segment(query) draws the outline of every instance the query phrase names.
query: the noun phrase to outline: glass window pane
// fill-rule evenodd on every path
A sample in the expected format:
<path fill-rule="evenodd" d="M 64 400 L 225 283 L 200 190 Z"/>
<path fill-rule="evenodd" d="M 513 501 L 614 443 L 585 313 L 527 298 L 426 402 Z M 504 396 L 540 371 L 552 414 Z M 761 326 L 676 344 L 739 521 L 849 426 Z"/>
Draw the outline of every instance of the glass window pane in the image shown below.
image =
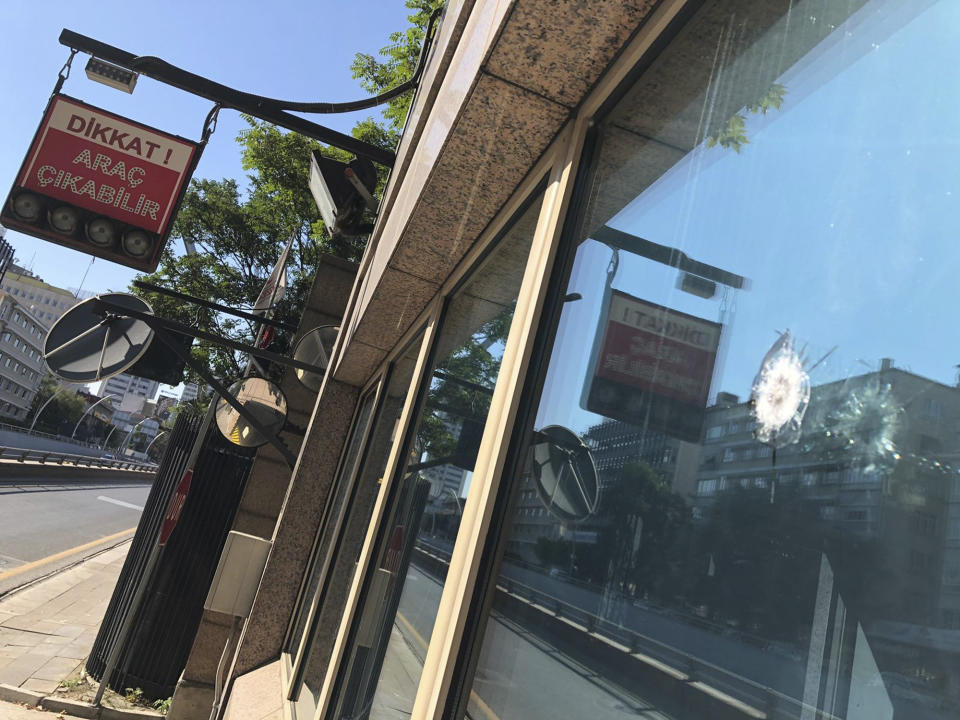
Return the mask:
<path fill-rule="evenodd" d="M 567 285 L 539 395 L 519 437 L 531 437 L 523 462 L 510 479 L 508 507 L 474 676 L 464 702 L 468 717 L 536 718 L 719 717 L 923 719 L 960 717 L 960 507 L 954 479 L 960 475 L 960 337 L 949 318 L 960 300 L 956 278 L 960 87 L 943 73 L 960 62 L 960 4 L 946 1 L 753 2 L 730 0 L 704 3 L 597 126 Z"/>
<path fill-rule="evenodd" d="M 310 597 L 316 597 L 317 610 L 306 638 L 300 683 L 294 694 L 296 717 L 300 720 L 313 720 L 317 701 L 352 577 L 395 437 L 396 427 L 411 384 L 423 337 L 421 332 L 390 367 L 386 384 L 378 401 L 380 405 L 368 436 L 365 451 L 358 447 L 352 464 L 360 463 L 357 472 L 345 469 L 329 514 L 325 517 L 317 547 L 318 553 L 314 591 Z M 358 429 L 365 414 L 373 411 L 372 393 L 368 410 L 361 409 L 357 424 Z M 350 440 L 361 442 L 362 432 Z M 290 639 L 299 643 L 299 637 L 294 635 Z M 289 651 L 296 652 L 296 645 Z"/>
<path fill-rule="evenodd" d="M 447 305 L 436 341 L 430 381 L 407 453 L 405 468 L 395 485 L 377 546 L 374 569 L 361 603 L 334 696 L 338 704 L 333 718 L 391 718 L 410 713 L 435 619 L 449 557 L 455 542 L 477 455 L 543 195 L 537 196 Z"/>
<path fill-rule="evenodd" d="M 354 422 L 342 464 L 334 482 L 333 493 L 321 518 L 320 530 L 314 550 L 308 577 L 288 642 L 287 652 L 295 655 L 303 638 L 303 633 L 312 604 L 322 577 L 326 572 L 330 557 L 331 544 L 346 511 L 346 498 L 352 485 L 354 472 L 360 459 L 361 446 L 371 418 L 376 395 L 376 387 L 361 399 L 358 412 Z"/>

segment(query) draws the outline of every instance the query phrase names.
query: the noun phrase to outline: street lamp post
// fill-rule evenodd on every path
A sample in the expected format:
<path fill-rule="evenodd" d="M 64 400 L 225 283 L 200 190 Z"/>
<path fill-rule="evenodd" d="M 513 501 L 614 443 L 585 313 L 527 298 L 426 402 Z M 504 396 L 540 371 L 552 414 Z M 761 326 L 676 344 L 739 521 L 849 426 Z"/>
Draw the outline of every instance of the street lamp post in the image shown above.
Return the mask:
<path fill-rule="evenodd" d="M 69 388 L 64 387 L 60 387 L 53 395 L 45 401 L 35 414 L 29 429 L 32 432 L 39 416 L 46 407 L 61 393 Z"/>
<path fill-rule="evenodd" d="M 111 429 L 104 440 L 101 445 L 101 450 L 105 449 L 109 440 L 113 433 L 117 430 L 118 426 L 114 425 L 111 428 Z"/>
<path fill-rule="evenodd" d="M 115 395 L 107 395 L 102 398 L 88 407 L 81 416 L 74 428 L 70 438 L 73 439 L 80 425 L 88 414 L 98 405 L 107 400 L 119 397 Z"/>
<path fill-rule="evenodd" d="M 159 432 L 151 441 L 144 450 L 144 454 L 147 454 L 149 450 L 153 445 L 162 435 L 167 434 L 167 431 L 164 430 Z"/>
<path fill-rule="evenodd" d="M 132 436 L 139 427 L 145 422 L 146 422 L 147 418 L 145 418 L 137 423 L 128 433 L 121 444 L 119 448 L 119 454 L 121 458 L 125 456 L 125 450 L 128 443 Z"/>

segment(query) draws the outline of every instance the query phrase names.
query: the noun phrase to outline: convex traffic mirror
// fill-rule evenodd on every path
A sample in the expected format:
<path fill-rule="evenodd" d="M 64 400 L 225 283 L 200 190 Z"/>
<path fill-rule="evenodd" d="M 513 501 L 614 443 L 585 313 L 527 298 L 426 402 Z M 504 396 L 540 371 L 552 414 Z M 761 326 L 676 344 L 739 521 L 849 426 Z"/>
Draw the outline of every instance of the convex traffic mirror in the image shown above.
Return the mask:
<path fill-rule="evenodd" d="M 262 446 L 278 435 L 285 423 L 287 415 L 287 402 L 283 393 L 275 383 L 261 378 L 249 377 L 236 382 L 229 388 L 230 392 L 249 414 L 253 416 L 266 432 L 265 434 L 255 427 L 222 397 L 218 400 L 215 413 L 217 427 L 224 437 L 234 444 L 243 447 L 253 448 Z"/>
<path fill-rule="evenodd" d="M 298 341 L 294 349 L 293 356 L 295 360 L 311 364 L 322 371 L 326 370 L 339 329 L 337 326 L 321 326 L 309 331 Z M 306 387 L 315 392 L 319 392 L 323 381 L 323 372 L 313 372 L 297 368 L 296 373 L 297 379 Z"/>

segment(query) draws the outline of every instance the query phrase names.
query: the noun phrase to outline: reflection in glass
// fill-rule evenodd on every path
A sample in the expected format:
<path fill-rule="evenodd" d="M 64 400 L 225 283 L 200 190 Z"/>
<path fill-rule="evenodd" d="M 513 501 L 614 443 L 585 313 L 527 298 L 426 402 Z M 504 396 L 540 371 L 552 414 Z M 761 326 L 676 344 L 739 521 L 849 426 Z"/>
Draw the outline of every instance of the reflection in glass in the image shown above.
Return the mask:
<path fill-rule="evenodd" d="M 260 447 L 281 431 L 286 421 L 287 413 L 287 403 L 285 397 L 277 384 L 262 378 L 248 377 L 234 383 L 229 390 L 239 404 L 259 422 L 266 434 L 257 429 L 232 406 L 222 398 L 218 400 L 215 413 L 216 424 L 222 435 L 234 444 L 243 447 Z"/>
<path fill-rule="evenodd" d="M 361 402 L 331 499 L 324 511 L 308 581 L 290 640 L 292 644 L 288 651 L 295 654 L 302 637 L 304 644 L 302 666 L 299 687 L 295 692 L 295 712 L 298 720 L 313 720 L 328 661 L 356 564 L 395 438 L 396 427 L 411 384 L 423 337 L 422 333 L 416 336 L 390 367 L 385 385 L 377 399 L 371 390 Z M 311 603 L 318 609 L 308 629 L 306 623 Z M 374 405 L 377 400 L 380 406 L 374 417 Z"/>
<path fill-rule="evenodd" d="M 960 113 L 960 92 L 939 86 L 942 69 L 960 63 L 960 6 L 950 2 L 706 2 L 599 123 L 566 285 L 547 367 L 527 423 L 533 454 L 550 426 L 566 427 L 590 450 L 598 472 L 599 500 L 596 513 L 555 514 L 529 462 L 514 472 L 490 610 L 483 619 L 479 656 L 461 706 L 470 718 L 766 717 L 771 718 L 939 719 L 960 717 L 960 380 L 960 337 L 948 319 L 960 296 L 954 274 L 958 150 L 951 118 Z"/>
<path fill-rule="evenodd" d="M 491 252 L 450 301 L 443 314 L 433 353 L 436 361 L 429 374 L 429 384 L 406 453 L 403 471 L 391 492 L 388 513 L 382 524 L 373 566 L 356 617 L 334 696 L 337 705 L 333 718 L 386 718 L 410 714 L 439 603 L 448 562 L 456 539 L 527 258 L 540 206 L 540 196 L 519 215 Z"/>
<path fill-rule="evenodd" d="M 287 651 L 295 657 L 301 644 L 308 617 L 320 583 L 328 568 L 331 559 L 332 542 L 337 524 L 346 512 L 346 501 L 360 457 L 361 450 L 371 418 L 376 398 L 376 387 L 361 399 L 358 412 L 351 429 L 349 441 L 333 485 L 333 496 L 324 510 L 320 525 L 321 530 L 314 548 L 310 567 L 288 641 Z"/>

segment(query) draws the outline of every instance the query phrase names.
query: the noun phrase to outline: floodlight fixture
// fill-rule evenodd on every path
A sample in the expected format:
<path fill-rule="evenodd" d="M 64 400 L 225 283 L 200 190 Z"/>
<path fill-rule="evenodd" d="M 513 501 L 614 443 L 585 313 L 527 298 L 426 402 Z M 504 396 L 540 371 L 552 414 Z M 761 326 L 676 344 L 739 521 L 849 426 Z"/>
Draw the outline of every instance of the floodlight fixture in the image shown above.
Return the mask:
<path fill-rule="evenodd" d="M 135 72 L 123 67 L 99 59 L 95 57 L 91 57 L 86 66 L 85 71 L 89 79 L 130 94 L 132 94 L 139 75 Z"/>
<path fill-rule="evenodd" d="M 23 222 L 30 223 L 35 223 L 40 219 L 43 208 L 43 203 L 39 197 L 33 193 L 21 192 L 16 195 L 11 201 L 11 209 L 14 215 Z"/>
<path fill-rule="evenodd" d="M 59 233 L 66 235 L 71 235 L 75 232 L 79 222 L 79 216 L 76 209 L 67 205 L 60 205 L 51 210 L 49 216 L 49 224 L 52 229 Z"/>
<path fill-rule="evenodd" d="M 99 217 L 89 221 L 86 226 L 86 235 L 91 244 L 103 248 L 111 247 L 116 239 L 116 229 L 114 224 L 110 219 Z"/>
<path fill-rule="evenodd" d="M 141 230 L 135 229 L 125 233 L 122 239 L 122 245 L 124 252 L 136 259 L 143 259 L 147 258 L 151 255 L 154 243 L 150 235 L 146 232 Z"/>
<path fill-rule="evenodd" d="M 371 195 L 376 186 L 377 176 L 373 163 L 364 158 L 356 158 L 347 164 L 324 156 L 313 150 L 311 160 L 309 187 L 326 226 L 332 236 L 355 236 L 367 234 L 372 230 L 371 224 L 362 222 L 366 209 L 376 210 L 376 204 Z"/>

